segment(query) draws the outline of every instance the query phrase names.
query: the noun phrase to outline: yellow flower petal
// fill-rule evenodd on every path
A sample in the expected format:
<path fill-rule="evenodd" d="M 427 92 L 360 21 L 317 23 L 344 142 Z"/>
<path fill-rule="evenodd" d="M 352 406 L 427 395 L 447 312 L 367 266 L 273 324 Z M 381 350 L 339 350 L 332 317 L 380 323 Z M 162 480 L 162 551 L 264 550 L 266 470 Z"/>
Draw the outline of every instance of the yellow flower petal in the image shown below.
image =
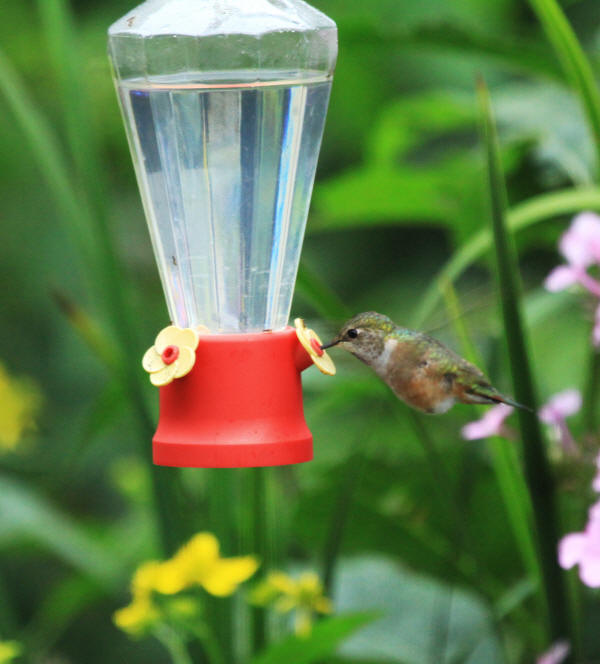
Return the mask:
<path fill-rule="evenodd" d="M 189 575 L 186 570 L 173 559 L 161 563 L 155 582 L 154 589 L 161 594 L 172 595 L 182 591 L 190 585 Z"/>
<path fill-rule="evenodd" d="M 280 597 L 274 604 L 275 611 L 282 613 L 286 613 L 296 608 L 298 604 L 292 596 L 285 595 Z"/>
<path fill-rule="evenodd" d="M 323 589 L 318 575 L 314 572 L 309 571 L 303 573 L 298 580 L 298 584 L 300 591 L 309 594 L 321 594 Z"/>
<path fill-rule="evenodd" d="M 265 579 L 253 588 L 249 595 L 249 602 L 258 606 L 266 606 L 274 601 L 279 594 L 279 591 L 271 586 Z"/>
<path fill-rule="evenodd" d="M 179 355 L 177 359 L 174 363 L 176 366 L 175 378 L 179 378 L 188 374 L 194 366 L 196 358 L 195 350 L 187 346 L 179 347 Z"/>
<path fill-rule="evenodd" d="M 172 382 L 175 377 L 177 369 L 177 364 L 176 362 L 170 365 L 166 365 L 160 370 L 156 372 L 150 374 L 150 380 L 152 384 L 159 387 L 164 386 Z"/>
<path fill-rule="evenodd" d="M 147 561 L 139 566 L 135 572 L 131 584 L 131 588 L 134 596 L 149 595 L 155 589 L 156 581 L 158 577 L 162 563 L 158 561 Z"/>
<path fill-rule="evenodd" d="M 297 583 L 288 575 L 282 572 L 271 572 L 267 578 L 267 583 L 280 592 L 287 595 L 292 595 L 296 593 Z"/>
<path fill-rule="evenodd" d="M 113 620 L 120 629 L 137 636 L 159 619 L 159 612 L 149 599 L 140 599 L 134 601 L 129 605 L 117 611 L 113 615 Z"/>
<path fill-rule="evenodd" d="M 317 597 L 314 603 L 314 610 L 320 613 L 325 614 L 329 614 L 333 612 L 333 607 L 332 603 L 330 599 L 326 597 Z"/>
<path fill-rule="evenodd" d="M 154 346 L 147 350 L 143 357 L 142 362 L 143 367 L 148 373 L 152 373 L 156 372 L 160 370 L 166 366 L 162 359 L 161 355 L 157 351 Z"/>
<path fill-rule="evenodd" d="M 219 542 L 213 534 L 206 532 L 195 534 L 184 546 L 183 545 L 173 558 L 178 564 L 186 566 L 189 569 L 207 568 L 215 563 L 219 557 Z"/>
<path fill-rule="evenodd" d="M 313 339 L 321 346 L 322 342 L 318 335 L 312 329 L 306 328 L 303 319 L 297 318 L 294 322 L 298 339 L 304 348 L 311 357 L 314 363 L 321 372 L 327 375 L 335 375 L 336 371 L 335 365 L 326 351 L 317 352 L 311 343 Z"/>
<path fill-rule="evenodd" d="M 42 401 L 40 393 L 34 384 L 25 379 L 14 377 L 0 363 L 0 451 L 14 451 L 23 437 L 30 430 L 35 429 L 35 420 Z"/>
<path fill-rule="evenodd" d="M 0 643 L 0 664 L 8 664 L 21 654 L 22 650 L 22 646 L 18 642 L 14 641 L 4 641 Z"/>
<path fill-rule="evenodd" d="M 189 328 L 180 328 L 176 326 L 168 326 L 161 331 L 156 338 L 155 343 L 155 347 L 158 353 L 162 354 L 167 347 L 172 345 L 177 347 L 181 350 L 182 347 L 189 347 L 194 351 L 198 345 L 199 337 L 197 330 Z"/>
<path fill-rule="evenodd" d="M 246 556 L 221 559 L 215 564 L 210 572 L 202 577 L 199 581 L 206 591 L 213 595 L 221 597 L 230 595 L 236 590 L 238 585 L 250 578 L 256 571 L 258 567 L 258 561 L 252 556 Z"/>

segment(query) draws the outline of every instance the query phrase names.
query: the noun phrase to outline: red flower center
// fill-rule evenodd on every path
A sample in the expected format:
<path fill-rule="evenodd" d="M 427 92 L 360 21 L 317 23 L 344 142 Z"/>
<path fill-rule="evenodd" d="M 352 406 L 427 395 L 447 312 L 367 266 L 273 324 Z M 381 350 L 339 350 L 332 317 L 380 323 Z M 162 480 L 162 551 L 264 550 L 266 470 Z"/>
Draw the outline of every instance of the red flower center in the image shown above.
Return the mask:
<path fill-rule="evenodd" d="M 161 358 L 165 365 L 169 365 L 176 361 L 179 356 L 180 352 L 178 347 L 173 345 L 169 345 L 162 353 Z"/>
<path fill-rule="evenodd" d="M 315 338 L 311 338 L 310 343 L 311 346 L 318 356 L 321 357 L 324 355 L 324 351 L 321 348 L 321 344 Z"/>

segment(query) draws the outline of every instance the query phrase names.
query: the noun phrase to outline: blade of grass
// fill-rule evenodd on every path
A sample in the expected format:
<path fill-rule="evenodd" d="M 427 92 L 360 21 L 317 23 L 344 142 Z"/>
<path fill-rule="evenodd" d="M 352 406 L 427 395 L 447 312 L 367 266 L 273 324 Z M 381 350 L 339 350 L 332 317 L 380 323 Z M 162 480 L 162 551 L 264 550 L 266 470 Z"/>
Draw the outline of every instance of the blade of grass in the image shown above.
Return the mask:
<path fill-rule="evenodd" d="M 514 233 L 563 214 L 569 214 L 587 210 L 600 211 L 600 188 L 586 187 L 587 188 L 568 189 L 537 196 L 515 206 L 506 212 L 506 220 L 508 231 Z M 443 296 L 443 285 L 449 281 L 453 282 L 491 248 L 493 239 L 491 229 L 486 228 L 476 234 L 454 253 L 450 259 L 439 272 L 423 296 L 421 305 L 413 316 L 412 327 L 421 328 L 439 306 Z"/>
<path fill-rule="evenodd" d="M 314 270 L 310 269 L 304 261 L 301 261 L 297 277 L 296 288 L 310 303 L 321 316 L 328 320 L 347 320 L 352 314 L 334 291 L 325 283 L 321 279 Z"/>
<path fill-rule="evenodd" d="M 142 456 L 151 466 L 151 460 L 146 448 L 154 432 L 154 424 L 146 404 L 137 365 L 131 362 L 137 351 L 123 293 L 123 285 L 108 233 L 95 224 L 88 202 L 76 191 L 68 164 L 58 140 L 49 123 L 37 108 L 19 77 L 0 49 L 0 92 L 4 97 L 26 139 L 51 194 L 68 237 L 72 238 L 86 268 L 84 274 L 88 291 L 95 294 L 96 301 L 104 304 L 103 318 L 109 321 L 119 343 L 114 346 L 118 353 L 117 359 L 119 368 L 117 375 L 137 414 L 140 431 L 140 441 L 144 446 Z M 171 485 L 171 470 L 152 468 L 153 493 L 157 508 L 158 524 L 162 542 L 166 553 L 174 552 L 182 538 L 178 535 L 176 500 Z"/>
<path fill-rule="evenodd" d="M 593 137 L 596 151 L 596 179 L 600 178 L 600 94 L 591 65 L 574 31 L 559 4 L 554 0 L 529 0 L 529 3 L 536 14 L 572 86 L 579 96 L 590 129 Z M 600 389 L 600 355 L 593 346 L 590 351 L 589 367 L 585 394 L 583 420 L 587 431 L 592 432 L 597 428 L 597 408 Z"/>
<path fill-rule="evenodd" d="M 597 170 L 600 164 L 600 95 L 591 66 L 572 28 L 558 3 L 554 0 L 529 0 L 530 5 L 541 23 L 547 36 L 553 47 L 572 86 L 578 93 L 591 131 L 595 141 L 597 162 L 596 166 Z"/>
<path fill-rule="evenodd" d="M 521 314 L 521 288 L 516 253 L 506 225 L 506 193 L 500 162 L 498 142 L 488 91 L 482 80 L 478 82 L 478 94 L 486 159 L 497 270 L 505 332 L 516 399 L 536 410 L 537 402 Z M 549 635 L 553 641 L 567 637 L 569 629 L 566 595 L 563 576 L 557 561 L 557 544 L 558 538 L 556 501 L 554 485 L 539 423 L 535 413 L 519 409 L 519 419 L 523 443 L 524 468 L 532 502 L 548 623 Z"/>
<path fill-rule="evenodd" d="M 52 71 L 57 81 L 56 88 L 62 101 L 60 119 L 62 119 L 67 141 L 79 181 L 82 185 L 96 217 L 102 219 L 106 218 L 105 169 L 101 169 L 98 145 L 98 137 L 93 130 L 93 123 L 90 114 L 91 106 L 83 78 L 83 71 L 78 53 L 73 15 L 66 0 L 37 0 L 38 12 L 40 16 Z"/>
<path fill-rule="evenodd" d="M 517 454 L 513 443 L 494 436 L 489 441 L 493 468 L 516 543 L 519 549 L 525 568 L 533 585 L 538 589 L 541 578 L 541 571 L 531 527 L 533 522 L 532 505 L 526 484 L 521 473 Z M 484 364 L 469 334 L 456 292 L 451 282 L 446 282 L 443 292 L 450 319 L 461 343 L 463 356 L 480 368 Z"/>

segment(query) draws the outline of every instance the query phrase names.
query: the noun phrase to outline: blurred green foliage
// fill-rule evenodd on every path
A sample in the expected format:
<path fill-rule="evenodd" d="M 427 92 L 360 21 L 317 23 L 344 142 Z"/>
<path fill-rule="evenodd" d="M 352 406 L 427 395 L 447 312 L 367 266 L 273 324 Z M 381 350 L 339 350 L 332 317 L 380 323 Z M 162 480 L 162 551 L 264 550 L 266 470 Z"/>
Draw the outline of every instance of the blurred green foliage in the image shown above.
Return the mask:
<path fill-rule="evenodd" d="M 300 467 L 268 469 L 260 481 L 265 493 L 264 514 L 258 514 L 250 499 L 256 479 L 252 472 L 154 469 L 149 462 L 156 394 L 147 386 L 138 361 L 167 318 L 105 53 L 107 26 L 131 7 L 127 1 L 24 0 L 0 5 L 0 208 L 5 230 L 0 248 L 3 282 L 0 361 L 11 374 L 33 380 L 43 396 L 43 408 L 21 448 L 0 456 L 0 640 L 17 640 L 23 647 L 22 662 L 168 662 L 168 654 L 157 641 L 131 641 L 110 622 L 113 611 L 127 602 L 128 580 L 139 563 L 176 547 L 197 530 L 216 532 L 227 555 L 259 553 L 266 564 L 320 570 L 341 614 L 316 626 L 313 650 L 299 647 L 280 620 L 261 625 L 283 649 L 257 655 L 256 662 L 293 661 L 441 663 L 531 662 L 549 644 L 535 586 L 498 471 L 498 454 L 504 454 L 505 470 L 517 484 L 521 449 L 515 442 L 464 442 L 459 428 L 478 411 L 460 406 L 441 418 L 414 418 L 363 365 L 337 353 L 338 377 L 329 380 L 315 371 L 305 373 L 305 411 L 315 439 L 315 461 Z M 577 294 L 546 294 L 541 282 L 558 260 L 556 242 L 572 214 L 582 209 L 600 210 L 596 149 L 589 121 L 593 100 L 583 105 L 564 53 L 547 39 L 530 4 L 513 0 L 313 0 L 339 25 L 340 53 L 294 307 L 325 339 L 347 314 L 375 308 L 402 323 L 417 324 L 462 351 L 437 275 L 450 278 L 456 289 L 462 323 L 498 388 L 512 392 L 498 296 L 490 267 L 489 205 L 474 89 L 477 74 L 488 82 L 500 132 L 500 153 L 509 196 L 508 224 L 515 232 L 524 286 L 523 308 L 533 374 L 541 400 L 566 387 L 581 387 L 596 410 L 598 402 L 587 390 L 591 313 Z M 582 528 L 589 501 L 590 458 L 598 447 L 598 434 L 574 417 L 573 432 L 585 451 L 579 463 L 563 459 L 550 440 L 545 441 L 559 498 L 560 532 Z M 239 598 L 206 601 L 228 661 L 244 661 L 244 647 L 253 619 Z M 582 663 L 600 660 L 599 598 L 571 583 L 575 649 Z M 600 61 L 595 0 L 573 0 L 562 4 L 596 72 Z M 367 620 L 344 611 L 383 614 L 330 655 L 339 642 Z M 528 523 L 526 498 L 516 503 Z"/>

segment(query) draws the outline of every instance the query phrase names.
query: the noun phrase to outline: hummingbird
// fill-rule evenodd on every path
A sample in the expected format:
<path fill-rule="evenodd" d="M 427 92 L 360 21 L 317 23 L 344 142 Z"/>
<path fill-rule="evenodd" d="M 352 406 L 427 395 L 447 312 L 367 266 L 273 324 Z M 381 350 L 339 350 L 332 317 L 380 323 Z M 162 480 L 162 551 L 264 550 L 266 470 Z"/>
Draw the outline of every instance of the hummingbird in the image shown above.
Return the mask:
<path fill-rule="evenodd" d="M 345 323 L 337 335 L 330 343 L 322 345 L 322 349 L 340 346 L 371 367 L 399 398 L 415 409 L 432 414 L 446 413 L 456 402 L 470 404 L 495 404 L 502 403 L 519 408 L 530 410 L 496 390 L 481 370 L 455 353 L 439 341 L 425 334 L 398 326 L 387 316 L 374 312 L 365 312 L 355 316 Z"/>

